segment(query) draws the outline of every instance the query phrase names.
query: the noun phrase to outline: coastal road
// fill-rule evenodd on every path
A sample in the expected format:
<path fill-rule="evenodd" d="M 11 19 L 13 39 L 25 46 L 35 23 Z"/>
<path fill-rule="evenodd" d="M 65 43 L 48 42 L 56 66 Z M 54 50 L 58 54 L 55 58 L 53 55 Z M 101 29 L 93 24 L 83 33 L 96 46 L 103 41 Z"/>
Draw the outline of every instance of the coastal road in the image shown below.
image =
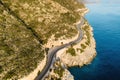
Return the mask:
<path fill-rule="evenodd" d="M 49 75 L 48 74 L 53 65 L 55 61 L 56 53 L 60 50 L 71 45 L 75 43 L 77 43 L 81 41 L 83 36 L 83 30 L 82 32 L 81 27 L 84 23 L 84 19 L 82 17 L 80 23 L 76 26 L 79 32 L 79 34 L 77 38 L 76 40 L 75 38 L 75 40 L 68 43 L 64 44 L 60 46 L 57 46 L 52 48 L 48 51 L 47 60 L 46 64 L 44 68 L 40 73 L 41 74 L 37 74 L 39 75 L 34 79 L 37 80 L 45 80 L 43 79 L 47 76 L 45 75 Z"/>

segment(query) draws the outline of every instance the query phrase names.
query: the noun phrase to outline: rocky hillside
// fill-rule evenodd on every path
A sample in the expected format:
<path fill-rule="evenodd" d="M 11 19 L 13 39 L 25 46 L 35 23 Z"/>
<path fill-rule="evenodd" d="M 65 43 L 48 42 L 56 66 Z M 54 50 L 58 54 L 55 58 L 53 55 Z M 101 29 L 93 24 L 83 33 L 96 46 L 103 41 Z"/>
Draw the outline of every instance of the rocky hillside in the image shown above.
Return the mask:
<path fill-rule="evenodd" d="M 46 79 L 47 80 L 74 80 L 74 75 L 73 77 L 67 69 L 68 67 L 77 66 L 81 67 L 85 65 L 90 64 L 93 59 L 95 58 L 96 54 L 96 45 L 93 35 L 93 30 L 92 28 L 87 21 L 88 20 L 83 19 L 86 21 L 84 23 L 81 27 L 81 28 L 83 32 L 83 37 L 81 41 L 76 44 L 74 44 L 68 47 L 63 49 L 58 52 L 57 53 L 57 60 L 55 64 L 53 69 L 51 71 L 49 75 Z M 85 9 L 84 9 L 84 13 L 82 14 L 84 14 L 89 10 Z"/>
<path fill-rule="evenodd" d="M 47 47 L 45 45 L 49 43 L 49 38 L 50 40 L 53 35 L 54 39 L 53 41 L 57 41 L 60 39 L 70 39 L 76 35 L 78 33 L 76 27 L 75 23 L 78 22 L 81 16 L 82 12 L 78 10 L 84 8 L 84 4 L 79 3 L 75 0 L 0 0 L 0 80 L 15 80 L 19 79 L 28 75 L 36 69 L 38 65 L 39 65 L 44 61 L 41 61 L 45 59 L 46 53 L 45 51 Z"/>

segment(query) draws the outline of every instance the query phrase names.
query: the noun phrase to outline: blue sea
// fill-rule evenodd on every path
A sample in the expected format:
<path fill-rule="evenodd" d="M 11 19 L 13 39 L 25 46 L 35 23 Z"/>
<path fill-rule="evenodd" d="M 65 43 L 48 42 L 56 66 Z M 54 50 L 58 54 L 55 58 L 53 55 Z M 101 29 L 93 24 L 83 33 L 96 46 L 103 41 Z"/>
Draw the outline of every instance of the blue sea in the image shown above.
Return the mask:
<path fill-rule="evenodd" d="M 93 60 L 91 64 L 84 66 L 81 68 L 77 67 L 73 67 L 69 68 L 69 70 L 73 76 L 74 76 L 75 80 L 120 80 L 120 1 L 118 0 L 111 0 L 111 3 L 110 0 L 103 0 L 99 3 L 93 4 L 87 4 L 85 5 L 89 8 L 90 12 L 85 15 L 87 16 L 85 16 L 89 23 L 93 27 L 94 31 L 94 37 L 96 41 L 97 45 L 96 44 L 97 55 L 95 59 Z M 114 2 L 115 1 L 117 2 Z"/>

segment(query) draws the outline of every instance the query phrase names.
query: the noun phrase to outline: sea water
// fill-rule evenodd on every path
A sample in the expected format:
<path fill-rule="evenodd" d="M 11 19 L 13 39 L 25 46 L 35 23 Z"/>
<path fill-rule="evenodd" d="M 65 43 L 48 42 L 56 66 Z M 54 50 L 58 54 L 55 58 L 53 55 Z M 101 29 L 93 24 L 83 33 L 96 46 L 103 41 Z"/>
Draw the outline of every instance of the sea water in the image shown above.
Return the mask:
<path fill-rule="evenodd" d="M 81 68 L 77 67 L 73 67 L 69 68 L 69 70 L 73 76 L 74 76 L 75 80 L 120 80 L 120 4 L 119 0 L 116 0 L 116 2 L 112 1 L 115 3 L 109 2 L 111 0 L 104 0 L 103 2 L 94 4 L 88 4 L 86 5 L 90 11 L 90 12 L 85 15 L 87 16 L 85 16 L 91 26 L 93 27 L 94 31 L 94 37 L 96 41 L 96 46 L 97 54 L 96 58 L 92 61 L 92 63 L 86 66 L 84 66 Z"/>

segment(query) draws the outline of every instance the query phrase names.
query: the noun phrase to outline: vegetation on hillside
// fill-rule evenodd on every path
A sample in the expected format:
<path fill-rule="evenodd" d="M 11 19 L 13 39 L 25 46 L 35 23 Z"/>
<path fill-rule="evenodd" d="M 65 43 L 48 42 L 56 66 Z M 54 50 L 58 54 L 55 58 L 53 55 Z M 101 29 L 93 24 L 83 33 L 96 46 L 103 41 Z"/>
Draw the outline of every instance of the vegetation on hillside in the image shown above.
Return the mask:
<path fill-rule="evenodd" d="M 2 5 L 0 5 L 0 80 L 15 79 L 17 79 L 26 75 L 32 71 L 36 68 L 38 63 L 44 58 L 44 50 L 42 48 L 41 44 L 37 38 L 33 35 L 33 33 L 22 24 L 13 16 L 6 11 Z"/>
<path fill-rule="evenodd" d="M 75 11 L 77 9 L 84 8 L 85 7 L 84 4 L 77 2 L 77 0 L 52 0 L 58 2 L 60 4 L 70 10 Z"/>
<path fill-rule="evenodd" d="M 76 56 L 76 53 L 74 48 L 72 47 L 70 47 L 70 49 L 69 47 L 67 51 L 66 49 L 66 53 L 70 53 L 72 56 Z"/>
<path fill-rule="evenodd" d="M 83 29 L 87 38 L 87 41 L 84 43 L 89 46 L 90 42 L 90 39 L 91 35 L 89 31 L 90 31 L 89 25 L 90 24 L 86 23 L 87 25 L 84 26 Z"/>
<path fill-rule="evenodd" d="M 76 48 L 76 51 L 80 51 L 80 53 L 83 53 L 84 51 L 87 47 L 88 46 L 90 46 L 91 36 L 90 29 L 89 25 L 86 20 L 84 21 L 86 21 L 83 27 L 82 28 L 83 32 L 84 31 L 85 38 L 84 36 L 85 40 L 85 42 L 79 45 L 82 46 L 80 48 Z"/>
<path fill-rule="evenodd" d="M 17 80 L 17 79 L 29 74 L 29 73 L 35 69 L 40 61 L 44 59 L 45 52 L 44 51 L 43 44 L 47 43 L 48 39 L 53 35 L 55 35 L 56 40 L 59 38 L 64 36 L 64 38 L 70 38 L 76 35 L 77 34 L 77 30 L 74 24 L 75 23 L 79 20 L 81 16 L 75 11 L 78 9 L 84 7 L 82 4 L 79 4 L 73 0 L 0 0 L 0 80 L 6 80 L 8 79 Z M 72 55 L 75 55 L 74 50 L 72 49 L 69 50 L 72 51 Z"/>
<path fill-rule="evenodd" d="M 3 3 L 9 7 L 20 19 L 26 23 L 29 27 L 30 28 L 37 33 L 38 37 L 40 37 L 44 44 L 45 43 L 46 43 L 49 38 L 53 35 L 55 35 L 55 39 L 56 37 L 57 39 L 63 36 L 64 34 L 64 38 L 69 38 L 76 35 L 77 33 L 76 27 L 75 27 L 74 23 L 78 21 L 80 18 L 80 17 L 79 13 L 74 10 L 85 7 L 83 6 L 85 5 L 77 3 L 75 0 L 40 0 L 42 1 L 36 0 L 32 1 L 26 0 L 19 0 L 15 1 L 9 0 L 3 0 Z"/>

